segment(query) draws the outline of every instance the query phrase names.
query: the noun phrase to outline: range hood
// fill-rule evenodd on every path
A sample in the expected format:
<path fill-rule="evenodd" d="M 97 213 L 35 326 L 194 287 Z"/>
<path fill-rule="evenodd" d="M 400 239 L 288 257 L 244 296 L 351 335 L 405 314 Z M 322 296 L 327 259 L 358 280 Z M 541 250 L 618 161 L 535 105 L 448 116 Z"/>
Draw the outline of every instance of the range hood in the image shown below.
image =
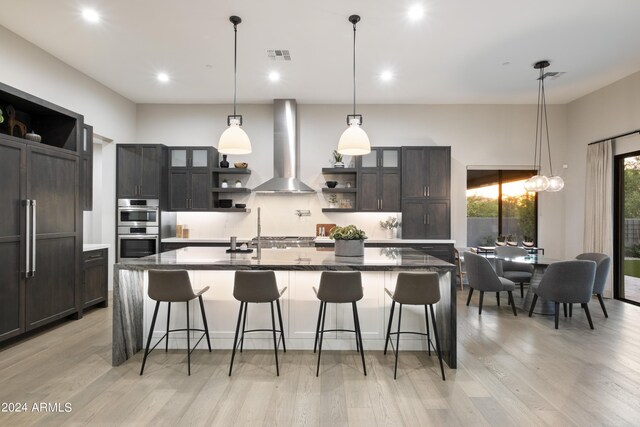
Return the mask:
<path fill-rule="evenodd" d="M 295 99 L 275 99 L 274 104 L 274 177 L 253 189 L 255 193 L 315 193 L 316 191 L 298 179 L 299 173 L 299 142 L 297 126 L 297 103 Z"/>

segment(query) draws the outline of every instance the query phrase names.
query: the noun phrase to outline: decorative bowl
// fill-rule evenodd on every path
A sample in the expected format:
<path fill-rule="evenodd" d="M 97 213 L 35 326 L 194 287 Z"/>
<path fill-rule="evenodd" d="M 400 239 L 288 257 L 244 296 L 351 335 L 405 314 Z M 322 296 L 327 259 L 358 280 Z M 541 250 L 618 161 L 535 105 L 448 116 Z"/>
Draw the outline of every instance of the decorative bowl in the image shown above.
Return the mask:
<path fill-rule="evenodd" d="M 234 167 L 237 168 L 244 169 L 248 167 L 248 163 L 244 162 L 236 162 L 235 164 L 234 162 Z"/>
<path fill-rule="evenodd" d="M 335 188 L 337 186 L 338 182 L 336 181 L 326 181 L 326 184 L 328 188 Z"/>
<path fill-rule="evenodd" d="M 232 199 L 220 199 L 219 202 L 219 207 L 222 208 L 231 208 L 233 205 Z"/>
<path fill-rule="evenodd" d="M 25 135 L 25 139 L 30 140 L 28 141 L 39 142 L 37 143 L 41 142 L 41 138 L 42 139 L 40 135 L 35 133 L 32 131 L 33 132 L 27 133 Z"/>

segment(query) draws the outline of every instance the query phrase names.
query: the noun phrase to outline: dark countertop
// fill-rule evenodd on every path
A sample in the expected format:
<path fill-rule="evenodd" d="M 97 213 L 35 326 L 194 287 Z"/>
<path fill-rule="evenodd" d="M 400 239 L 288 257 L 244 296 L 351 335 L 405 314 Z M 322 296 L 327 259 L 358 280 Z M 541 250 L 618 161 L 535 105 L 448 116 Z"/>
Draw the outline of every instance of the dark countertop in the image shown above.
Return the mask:
<path fill-rule="evenodd" d="M 187 247 L 137 259 L 124 260 L 115 265 L 116 269 L 131 270 L 170 269 L 203 270 L 236 270 L 253 269 L 314 271 L 331 270 L 384 271 L 418 270 L 422 269 L 453 270 L 455 266 L 416 249 L 404 248 L 365 248 L 364 257 L 336 257 L 332 248 L 308 248 L 262 249 L 259 260 L 256 251 L 248 254 L 227 254 L 225 248 L 205 247 Z"/>

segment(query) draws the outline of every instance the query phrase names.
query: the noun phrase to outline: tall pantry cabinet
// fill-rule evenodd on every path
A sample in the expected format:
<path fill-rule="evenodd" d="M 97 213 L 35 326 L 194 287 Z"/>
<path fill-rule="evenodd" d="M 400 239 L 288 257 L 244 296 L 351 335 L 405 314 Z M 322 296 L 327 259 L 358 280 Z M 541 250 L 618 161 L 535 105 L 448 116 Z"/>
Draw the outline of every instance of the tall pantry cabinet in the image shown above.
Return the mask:
<path fill-rule="evenodd" d="M 0 83 L 0 106 L 6 118 L 0 126 L 0 170 L 2 174 L 2 185 L 0 189 L 0 342 L 69 315 L 81 316 L 80 276 L 82 244 L 82 223 L 79 146 L 83 129 L 83 117 L 77 114 Z M 26 141 L 24 131 L 6 115 L 8 105 L 16 112 L 14 117 L 32 133 L 37 131 L 42 142 Z"/>

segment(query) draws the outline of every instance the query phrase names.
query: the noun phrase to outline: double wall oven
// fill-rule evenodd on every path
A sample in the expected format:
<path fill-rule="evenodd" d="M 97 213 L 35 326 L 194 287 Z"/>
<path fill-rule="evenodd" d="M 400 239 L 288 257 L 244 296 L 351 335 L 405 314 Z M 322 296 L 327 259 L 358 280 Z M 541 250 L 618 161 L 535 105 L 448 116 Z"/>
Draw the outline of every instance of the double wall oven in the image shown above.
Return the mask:
<path fill-rule="evenodd" d="M 119 199 L 118 202 L 117 222 L 118 226 L 117 253 L 118 259 L 139 258 L 156 254 L 159 250 L 159 200 L 155 199 Z"/>

